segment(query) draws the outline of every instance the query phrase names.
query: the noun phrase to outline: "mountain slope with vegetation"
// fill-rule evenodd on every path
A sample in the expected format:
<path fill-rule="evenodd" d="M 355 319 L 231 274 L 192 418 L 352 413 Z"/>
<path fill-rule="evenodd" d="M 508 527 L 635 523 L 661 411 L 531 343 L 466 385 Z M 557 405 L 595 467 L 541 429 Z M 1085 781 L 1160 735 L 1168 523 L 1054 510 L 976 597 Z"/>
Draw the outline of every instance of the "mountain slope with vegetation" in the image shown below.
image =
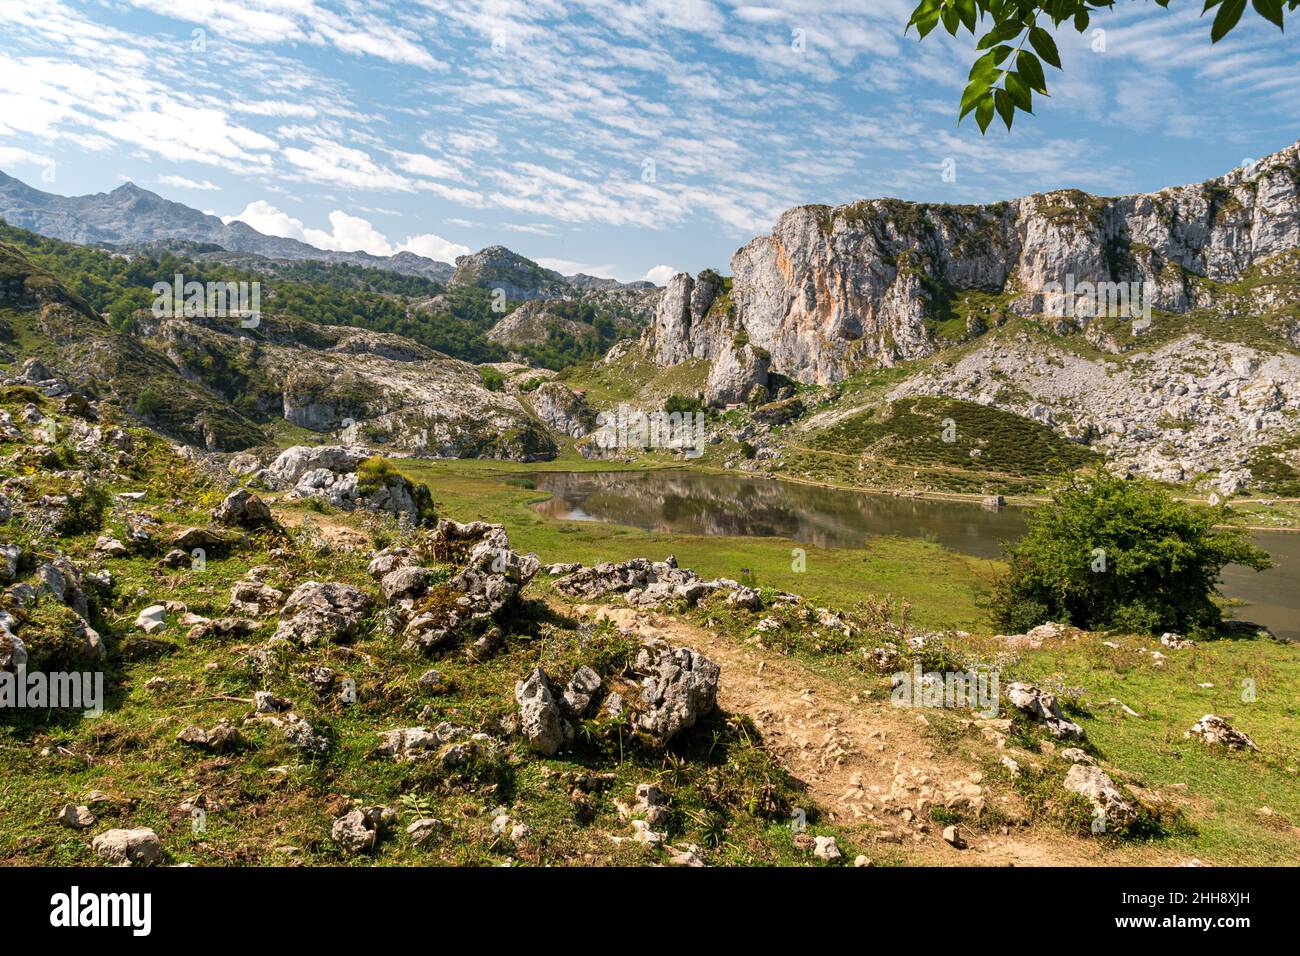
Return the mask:
<path fill-rule="evenodd" d="M 345 508 L 283 484 L 251 489 L 206 455 L 184 457 L 108 403 L 49 398 L 28 387 L 0 387 L 0 491 L 7 510 L 0 671 L 9 671 L 20 650 L 29 665 L 102 668 L 107 692 L 102 716 L 40 709 L 0 713 L 1 857 L 8 865 L 113 863 L 111 831 L 133 830 L 138 862 L 220 865 L 903 865 L 1287 863 L 1299 848 L 1293 691 L 1300 681 L 1294 650 L 1257 634 L 1197 642 L 1049 627 L 1013 637 L 917 629 L 890 595 L 864 592 L 850 607 L 725 580 L 706 581 L 671 561 L 576 567 L 573 540 L 603 533 L 588 523 L 542 528 L 506 465 L 362 461 L 359 478 L 430 483 L 437 512 L 408 523 L 358 502 Z M 895 702 L 897 675 L 994 665 L 1003 673 L 1001 710 Z M 1206 712 L 1228 720 L 1251 747 L 1191 733 Z M 479 516 L 521 523 L 543 551 L 534 557 Z M 290 449 L 269 471 L 290 476 L 322 450 Z M 674 687 L 690 672 L 693 691 L 661 709 L 651 687 Z M 641 542 L 613 529 L 583 547 L 633 549 Z M 450 618 L 456 594 L 481 611 L 469 619 Z M 1235 695 L 1243 673 L 1260 686 L 1248 703 Z M 652 588 L 629 589 L 627 574 L 658 575 Z M 178 544 L 208 541 L 201 563 Z M 647 676 L 670 647 L 674 664 Z M 733 542 L 708 538 L 715 559 Z"/>
<path fill-rule="evenodd" d="M 258 281 L 263 287 L 263 304 L 267 312 L 316 324 L 341 325 L 404 336 L 432 349 L 471 362 L 498 362 L 513 355 L 558 370 L 601 354 L 620 334 L 637 335 L 659 292 L 636 288 L 576 290 L 564 287 L 569 299 L 557 299 L 551 304 L 591 330 L 581 335 L 554 335 L 508 348 L 489 337 L 490 330 L 521 302 L 499 296 L 495 288 L 466 281 L 448 285 L 426 278 L 347 264 L 276 260 L 248 254 L 233 254 L 205 243 L 159 241 L 105 250 L 53 239 L 0 222 L 0 241 L 9 242 L 51 272 L 120 330 L 130 331 L 136 313 L 149 308 L 155 297 L 151 291 L 156 282 L 171 282 L 177 273 L 199 282 Z"/>
<path fill-rule="evenodd" d="M 554 455 L 554 445 L 544 426 L 517 397 L 489 391 L 476 368 L 398 336 L 342 326 L 323 326 L 274 313 L 274 303 L 252 328 L 232 318 L 155 317 L 149 309 L 129 312 L 123 331 L 114 328 L 57 278 L 8 244 L 0 244 L 5 294 L 0 315 L 12 375 L 34 385 L 55 374 L 91 394 L 108 398 L 146 423 L 199 448 L 230 451 L 271 443 L 278 421 L 321 435 L 348 430 L 376 445 L 436 455 L 480 455 L 529 459 Z M 62 246 L 51 258 L 57 266 L 88 260 L 96 268 L 70 273 L 107 298 L 114 294 L 112 282 L 97 283 L 114 268 L 104 253 Z"/>

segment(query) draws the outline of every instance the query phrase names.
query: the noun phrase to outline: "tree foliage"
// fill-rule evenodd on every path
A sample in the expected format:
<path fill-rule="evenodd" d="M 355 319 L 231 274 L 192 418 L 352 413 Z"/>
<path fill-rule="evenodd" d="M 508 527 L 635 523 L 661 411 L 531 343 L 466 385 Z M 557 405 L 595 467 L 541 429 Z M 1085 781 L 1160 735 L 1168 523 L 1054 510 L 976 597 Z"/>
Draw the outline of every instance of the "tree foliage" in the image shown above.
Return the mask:
<path fill-rule="evenodd" d="M 973 64 L 960 103 L 959 121 L 972 112 L 982 132 L 986 131 L 996 113 L 1010 131 L 1017 111 L 1033 113 L 1033 94 L 1049 95 L 1043 64 L 1061 70 L 1061 62 L 1054 34 L 1071 27 L 1079 33 L 1087 32 L 1095 13 L 1115 7 L 1115 0 L 921 0 L 915 8 L 906 29 L 916 28 L 921 40 L 939 26 L 955 38 L 963 30 L 978 38 L 977 51 L 982 51 Z M 1239 24 L 1247 6 L 1247 0 L 1205 0 L 1201 16 L 1215 11 L 1209 32 L 1215 44 Z M 1250 6 L 1262 17 L 1283 30 L 1286 13 L 1300 7 L 1300 0 L 1250 0 Z M 1161 8 L 1169 7 L 1170 0 L 1153 0 Z"/>
<path fill-rule="evenodd" d="M 601 357 L 634 323 L 631 311 L 619 305 L 559 300 L 547 306 L 549 311 L 589 327 L 579 334 L 556 328 L 544 342 L 506 347 L 486 337 L 491 328 L 519 303 L 509 302 L 505 313 L 495 309 L 492 290 L 470 285 L 446 286 L 432 279 L 342 263 L 267 260 L 253 268 L 166 251 L 154 251 L 126 256 L 50 238 L 0 222 L 0 241 L 11 242 L 76 293 L 119 332 L 135 333 L 134 314 L 151 306 L 154 282 L 171 281 L 176 273 L 198 282 L 261 282 L 263 308 L 269 314 L 323 325 L 346 326 L 400 335 L 436 351 L 477 364 L 506 361 L 514 352 L 554 371 Z"/>
<path fill-rule="evenodd" d="M 1058 492 L 1051 503 L 1032 512 L 1024 538 L 1008 549 L 1009 569 L 996 583 L 993 598 L 994 617 L 1000 627 L 1019 632 L 1050 620 L 1094 630 L 1212 632 L 1222 621 L 1220 609 L 1212 600 L 1223 566 L 1234 563 L 1261 570 L 1271 565 L 1268 554 L 1252 544 L 1242 529 L 1218 527 L 1227 519 L 1226 509 L 1185 505 L 1156 484 L 1143 480 L 1123 480 L 1098 469 L 1083 483 L 1074 483 Z"/>

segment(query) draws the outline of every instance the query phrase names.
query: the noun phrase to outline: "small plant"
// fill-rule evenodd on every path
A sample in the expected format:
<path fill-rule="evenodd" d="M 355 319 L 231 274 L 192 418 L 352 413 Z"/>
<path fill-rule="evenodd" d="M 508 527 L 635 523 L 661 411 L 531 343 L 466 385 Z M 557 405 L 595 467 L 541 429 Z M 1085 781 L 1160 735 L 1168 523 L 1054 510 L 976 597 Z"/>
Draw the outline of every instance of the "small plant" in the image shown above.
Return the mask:
<path fill-rule="evenodd" d="M 483 387 L 490 391 L 499 392 L 504 389 L 506 381 L 505 376 L 497 369 L 486 366 L 483 366 L 478 368 Z"/>
<path fill-rule="evenodd" d="M 426 795 L 414 793 L 406 793 L 399 798 L 398 803 L 403 815 L 419 819 L 432 817 L 435 811 L 434 805 Z"/>

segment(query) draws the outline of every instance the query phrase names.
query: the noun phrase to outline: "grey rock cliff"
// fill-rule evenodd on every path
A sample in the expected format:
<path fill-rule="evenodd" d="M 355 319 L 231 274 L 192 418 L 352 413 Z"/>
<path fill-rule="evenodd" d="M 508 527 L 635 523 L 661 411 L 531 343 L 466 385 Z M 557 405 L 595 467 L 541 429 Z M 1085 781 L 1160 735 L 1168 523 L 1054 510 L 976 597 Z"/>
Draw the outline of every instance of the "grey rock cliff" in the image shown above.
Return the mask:
<path fill-rule="evenodd" d="M 1069 189 L 986 206 L 919 205 L 886 198 L 837 207 L 801 206 L 782 214 L 771 234 L 753 240 L 732 256 L 733 297 L 740 325 L 753 343 L 771 353 L 773 370 L 804 382 L 825 383 L 839 380 L 856 364 L 888 365 L 930 354 L 936 346 L 933 324 L 943 318 L 948 301 L 963 290 L 982 290 L 1007 295 L 1012 310 L 1025 315 L 1066 312 L 1063 296 L 1050 293 L 1050 283 L 1150 282 L 1155 309 L 1179 312 L 1214 301 L 1213 283 L 1234 280 L 1246 269 L 1300 246 L 1300 143 L 1206 183 L 1168 188 L 1149 195 L 1100 198 Z M 670 365 L 697 351 L 684 300 L 692 285 L 678 276 L 666 291 L 656 325 L 656 360 Z"/>

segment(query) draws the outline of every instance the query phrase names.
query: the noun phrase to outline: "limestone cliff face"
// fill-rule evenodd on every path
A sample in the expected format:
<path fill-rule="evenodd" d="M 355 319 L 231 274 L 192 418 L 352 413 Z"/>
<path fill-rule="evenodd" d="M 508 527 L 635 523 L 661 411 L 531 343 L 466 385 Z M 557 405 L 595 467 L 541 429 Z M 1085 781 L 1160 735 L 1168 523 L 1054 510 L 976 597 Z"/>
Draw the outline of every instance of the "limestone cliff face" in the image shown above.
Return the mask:
<path fill-rule="evenodd" d="M 1152 308 L 1178 312 L 1214 303 L 1213 282 L 1233 281 L 1247 268 L 1300 246 L 1300 143 L 1207 183 L 1165 189 L 1152 194 L 1103 199 L 1069 189 L 986 206 L 953 206 L 874 200 L 839 207 L 803 206 L 785 212 L 770 235 L 753 240 L 733 255 L 731 295 L 737 324 L 754 344 L 771 354 L 772 370 L 805 382 L 825 383 L 838 380 L 857 364 L 888 364 L 925 355 L 935 349 L 935 324 L 948 316 L 947 307 L 963 291 L 978 290 L 1005 295 L 1009 309 L 1025 315 L 1070 313 L 1065 298 L 1048 284 L 1150 283 Z M 689 302 L 698 283 L 678 275 L 665 293 L 654 329 L 655 358 L 664 365 L 708 353 Z"/>
<path fill-rule="evenodd" d="M 688 273 L 679 273 L 670 280 L 660 299 L 649 332 L 655 362 L 664 366 L 674 365 L 692 358 L 715 359 L 731 340 L 738 329 L 734 313 L 725 294 L 725 282 L 717 273 L 707 270 L 694 279 Z"/>

